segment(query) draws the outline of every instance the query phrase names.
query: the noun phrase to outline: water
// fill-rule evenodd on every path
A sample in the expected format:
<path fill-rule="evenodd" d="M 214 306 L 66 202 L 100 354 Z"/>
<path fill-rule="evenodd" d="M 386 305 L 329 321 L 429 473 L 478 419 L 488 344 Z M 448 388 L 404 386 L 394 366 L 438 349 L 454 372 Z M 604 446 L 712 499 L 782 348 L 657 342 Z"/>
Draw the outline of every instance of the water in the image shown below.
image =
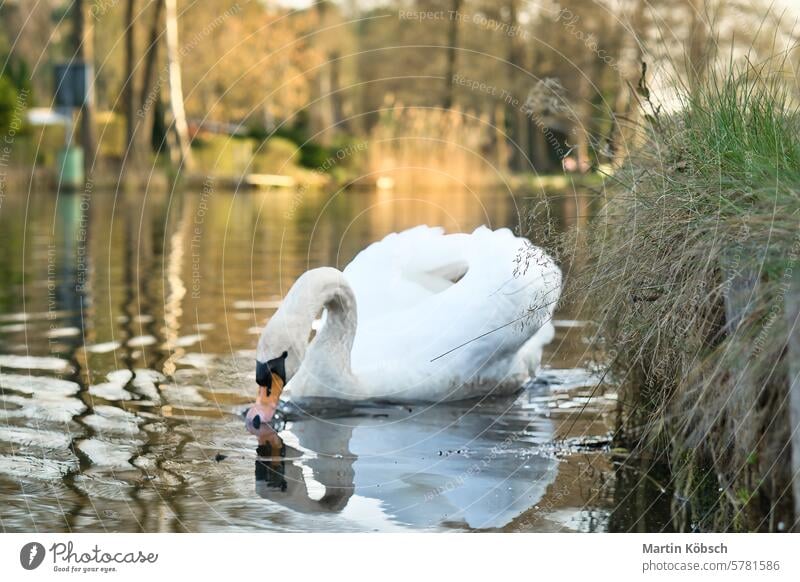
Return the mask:
<path fill-rule="evenodd" d="M 514 397 L 432 406 L 371 406 L 324 410 L 287 421 L 280 431 L 263 436 L 261 447 L 244 428 L 242 414 L 254 397 L 254 347 L 261 328 L 293 281 L 305 270 L 322 265 L 344 266 L 359 250 L 388 233 L 424 223 L 442 225 L 449 231 L 469 231 L 479 225 L 515 226 L 532 201 L 503 191 L 408 194 L 362 191 L 323 194 L 286 192 L 230 192 L 207 186 L 183 194 L 153 191 L 59 194 L 42 190 L 5 196 L 0 211 L 0 523 L 4 531 L 356 531 L 425 530 L 599 531 L 666 527 L 667 520 L 657 512 L 642 522 L 640 506 L 659 505 L 660 493 L 630 495 L 642 481 L 621 490 L 622 475 L 602 442 L 612 429 L 616 396 L 610 387 L 591 394 L 596 377 L 588 371 L 584 324 L 569 312 L 558 313 L 557 336 L 545 354 L 546 376 Z M 587 195 L 550 196 L 552 217 L 558 229 L 585 221 L 591 206 Z M 600 444 L 564 445 L 564 437 L 598 437 Z"/>

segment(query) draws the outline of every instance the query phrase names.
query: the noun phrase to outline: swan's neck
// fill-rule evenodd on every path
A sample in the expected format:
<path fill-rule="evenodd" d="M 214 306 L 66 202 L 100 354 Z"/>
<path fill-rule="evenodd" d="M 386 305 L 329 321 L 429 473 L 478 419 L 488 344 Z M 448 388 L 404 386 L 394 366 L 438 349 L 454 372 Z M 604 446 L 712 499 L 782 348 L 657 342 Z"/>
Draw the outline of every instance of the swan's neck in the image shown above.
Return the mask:
<path fill-rule="evenodd" d="M 337 375 L 344 381 L 351 381 L 350 356 L 357 324 L 355 295 L 341 272 L 333 268 L 325 267 L 307 271 L 294 284 L 274 316 L 270 319 L 259 340 L 257 355 L 258 361 L 267 361 L 287 350 L 286 371 L 287 381 L 297 374 L 301 366 L 316 380 L 324 383 Z M 324 309 L 327 313 L 324 325 L 311 342 L 308 341 L 312 324 Z"/>

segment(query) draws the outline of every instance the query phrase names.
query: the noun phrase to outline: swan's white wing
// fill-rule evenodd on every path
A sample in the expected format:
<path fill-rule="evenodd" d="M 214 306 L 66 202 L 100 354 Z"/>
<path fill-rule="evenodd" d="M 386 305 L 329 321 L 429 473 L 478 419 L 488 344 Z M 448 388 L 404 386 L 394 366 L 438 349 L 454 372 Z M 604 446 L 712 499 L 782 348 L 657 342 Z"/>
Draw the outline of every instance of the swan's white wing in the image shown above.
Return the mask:
<path fill-rule="evenodd" d="M 560 292 L 561 272 L 546 254 L 505 229 L 494 231 L 481 227 L 471 234 L 444 235 L 440 229 L 420 227 L 387 238 L 365 250 L 344 272 L 354 290 L 359 308 L 359 323 L 353 350 L 353 370 L 371 394 L 353 396 L 428 400 L 462 398 L 504 389 L 528 376 L 531 358 L 540 357 L 529 349 L 538 345 L 539 355 L 544 341 L 534 342 L 520 350 L 550 319 Z M 520 253 L 527 253 L 531 258 L 528 268 L 517 274 Z"/>
<path fill-rule="evenodd" d="M 452 236 L 445 236 L 442 227 L 430 227 L 423 225 L 398 233 L 392 233 L 380 241 L 372 244 L 358 254 L 344 270 L 345 277 L 356 293 L 358 306 L 358 320 L 363 322 L 411 307 L 450 286 L 452 280 L 465 272 L 468 264 L 462 259 L 464 238 L 457 240 Z"/>

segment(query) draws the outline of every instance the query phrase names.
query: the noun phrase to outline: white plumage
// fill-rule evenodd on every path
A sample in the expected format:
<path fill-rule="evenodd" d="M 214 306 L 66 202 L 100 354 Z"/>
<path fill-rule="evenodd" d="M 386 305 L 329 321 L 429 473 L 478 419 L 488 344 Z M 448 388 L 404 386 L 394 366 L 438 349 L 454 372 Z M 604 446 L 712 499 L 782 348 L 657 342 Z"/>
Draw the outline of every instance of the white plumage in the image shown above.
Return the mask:
<path fill-rule="evenodd" d="M 405 401 L 457 400 L 490 394 L 506 394 L 518 390 L 539 366 L 543 346 L 553 338 L 552 314 L 561 291 L 561 271 L 544 251 L 505 228 L 494 231 L 482 226 L 470 234 L 444 234 L 443 229 L 423 226 L 392 234 L 365 249 L 341 272 L 332 268 L 312 269 L 299 278 L 261 335 L 256 355 L 263 362 L 288 349 L 287 371 L 288 389 L 293 398 L 324 397 L 351 400 L 374 399 Z M 312 324 L 324 307 L 324 323 L 310 344 L 308 339 Z"/>

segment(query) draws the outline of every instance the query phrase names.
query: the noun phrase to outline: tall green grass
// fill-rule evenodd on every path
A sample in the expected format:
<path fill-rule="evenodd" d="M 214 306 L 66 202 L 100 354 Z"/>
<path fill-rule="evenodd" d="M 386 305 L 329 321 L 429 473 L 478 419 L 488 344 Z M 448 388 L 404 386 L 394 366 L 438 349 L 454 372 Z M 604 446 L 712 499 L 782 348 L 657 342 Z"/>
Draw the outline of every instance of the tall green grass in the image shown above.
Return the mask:
<path fill-rule="evenodd" d="M 791 516 L 787 402 L 785 297 L 795 264 L 800 233 L 800 122 L 792 89 L 779 72 L 749 65 L 729 70 L 682 94 L 678 110 L 668 115 L 646 101 L 650 113 L 642 141 L 615 177 L 619 181 L 605 208 L 588 233 L 565 241 L 569 248 L 583 247 L 586 267 L 570 275 L 570 296 L 586 305 L 597 321 L 596 346 L 604 348 L 620 386 L 621 433 L 635 448 L 660 452 L 674 468 L 677 513 L 699 529 L 777 529 L 777 516 Z"/>

